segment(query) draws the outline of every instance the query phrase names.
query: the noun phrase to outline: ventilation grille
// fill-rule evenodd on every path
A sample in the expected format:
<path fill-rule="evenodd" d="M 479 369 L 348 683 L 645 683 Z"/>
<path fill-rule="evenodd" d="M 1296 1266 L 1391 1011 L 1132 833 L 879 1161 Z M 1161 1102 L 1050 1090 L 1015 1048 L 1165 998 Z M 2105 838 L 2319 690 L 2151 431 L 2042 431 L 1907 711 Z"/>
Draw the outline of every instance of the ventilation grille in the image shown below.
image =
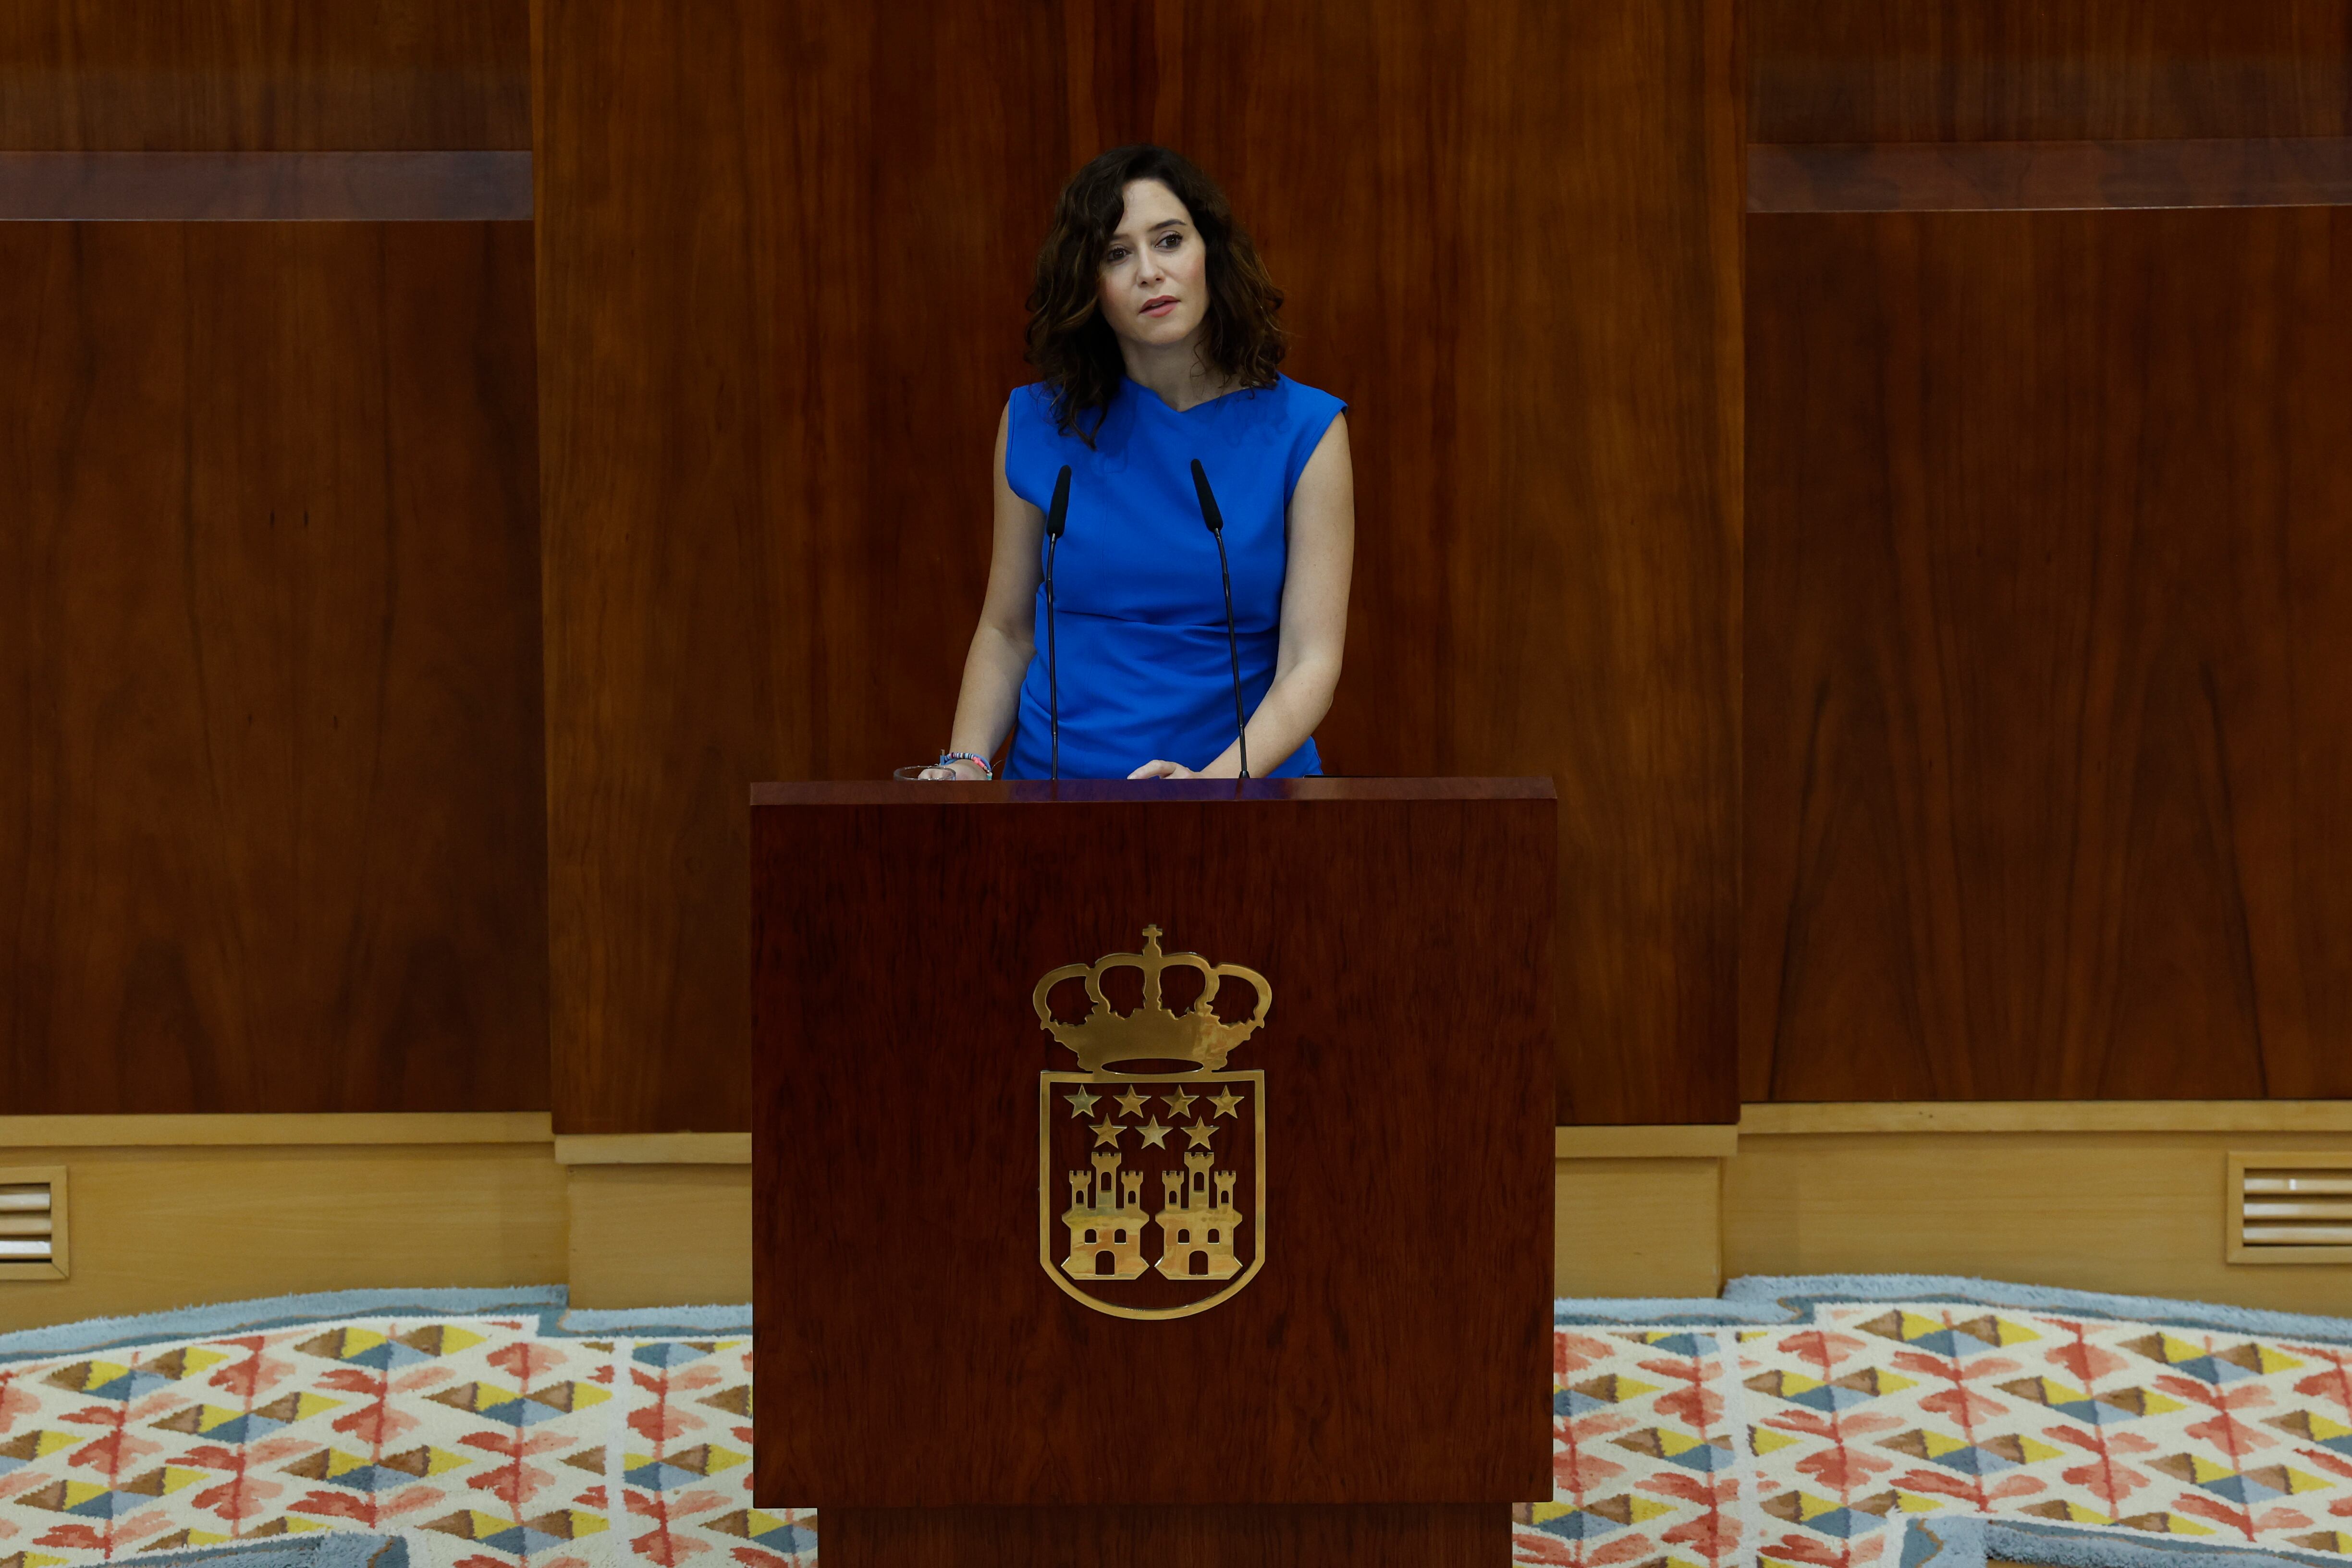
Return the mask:
<path fill-rule="evenodd" d="M 63 1169 L 0 1169 L 0 1279 L 52 1279 L 65 1277 L 67 1264 L 65 1178 Z"/>
<path fill-rule="evenodd" d="M 2352 1153 L 2294 1153 L 2267 1152 L 2230 1155 L 2231 1262 L 2352 1262 Z"/>

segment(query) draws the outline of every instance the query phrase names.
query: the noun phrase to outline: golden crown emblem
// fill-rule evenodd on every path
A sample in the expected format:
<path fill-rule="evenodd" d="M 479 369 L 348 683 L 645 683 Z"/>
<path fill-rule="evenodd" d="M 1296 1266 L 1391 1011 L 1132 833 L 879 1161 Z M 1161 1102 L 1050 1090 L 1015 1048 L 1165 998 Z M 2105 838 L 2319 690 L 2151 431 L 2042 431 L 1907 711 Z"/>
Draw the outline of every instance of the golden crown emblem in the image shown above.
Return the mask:
<path fill-rule="evenodd" d="M 1197 952 L 1162 952 L 1160 927 L 1147 925 L 1142 952 L 1108 953 L 1092 964 L 1074 963 L 1056 968 L 1041 978 L 1033 994 L 1033 1005 L 1041 1024 L 1061 1044 L 1074 1051 L 1083 1070 L 1098 1074 L 1114 1063 L 1190 1060 L 1214 1071 L 1223 1069 L 1228 1054 L 1263 1026 L 1271 1005 L 1271 987 L 1261 973 L 1236 964 L 1211 964 Z M 1113 1011 L 1101 990 L 1104 973 L 1118 968 L 1136 968 L 1143 973 L 1143 1005 L 1131 1014 Z M 1213 1010 L 1213 1001 L 1224 979 L 1239 979 L 1251 986 L 1256 998 L 1253 1016 L 1242 1023 L 1226 1024 Z M 1162 974 L 1171 968 L 1190 968 L 1203 975 L 1203 989 L 1184 1013 L 1171 1012 L 1162 1002 Z M 1061 982 L 1082 978 L 1092 1005 L 1087 1018 L 1068 1024 L 1054 1017 L 1047 995 Z"/>

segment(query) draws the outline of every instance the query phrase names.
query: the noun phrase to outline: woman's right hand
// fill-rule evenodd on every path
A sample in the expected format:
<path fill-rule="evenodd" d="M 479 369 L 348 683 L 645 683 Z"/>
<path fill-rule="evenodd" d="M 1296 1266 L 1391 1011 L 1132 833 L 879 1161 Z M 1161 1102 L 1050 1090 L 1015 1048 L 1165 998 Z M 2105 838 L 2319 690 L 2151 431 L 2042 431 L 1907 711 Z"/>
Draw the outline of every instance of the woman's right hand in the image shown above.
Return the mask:
<path fill-rule="evenodd" d="M 951 764 L 931 766 L 922 770 L 919 776 L 923 781 L 955 781 L 985 782 L 989 776 L 979 765 L 964 761 L 959 761 Z"/>

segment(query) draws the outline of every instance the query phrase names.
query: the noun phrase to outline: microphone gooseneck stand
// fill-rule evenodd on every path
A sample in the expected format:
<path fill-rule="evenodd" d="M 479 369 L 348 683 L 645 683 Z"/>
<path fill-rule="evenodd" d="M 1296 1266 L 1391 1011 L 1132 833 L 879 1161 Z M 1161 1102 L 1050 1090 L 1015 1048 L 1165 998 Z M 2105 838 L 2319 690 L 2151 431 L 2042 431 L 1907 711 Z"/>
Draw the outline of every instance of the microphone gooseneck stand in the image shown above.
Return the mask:
<path fill-rule="evenodd" d="M 1238 662 L 1237 637 L 1233 605 L 1228 556 L 1223 539 L 1223 518 L 1202 463 L 1194 458 L 1190 466 L 1203 521 L 1216 543 L 1223 588 L 1239 755 L 1239 778 L 1250 778 L 1246 744 L 1246 731 Z"/>
<path fill-rule="evenodd" d="M 1046 522 L 1047 549 L 1045 584 L 1048 604 L 1047 626 L 1052 780 L 1058 782 L 1058 686 L 1055 583 L 1055 563 L 1060 538 L 1065 531 L 1073 469 L 1065 464 L 1058 472 Z"/>

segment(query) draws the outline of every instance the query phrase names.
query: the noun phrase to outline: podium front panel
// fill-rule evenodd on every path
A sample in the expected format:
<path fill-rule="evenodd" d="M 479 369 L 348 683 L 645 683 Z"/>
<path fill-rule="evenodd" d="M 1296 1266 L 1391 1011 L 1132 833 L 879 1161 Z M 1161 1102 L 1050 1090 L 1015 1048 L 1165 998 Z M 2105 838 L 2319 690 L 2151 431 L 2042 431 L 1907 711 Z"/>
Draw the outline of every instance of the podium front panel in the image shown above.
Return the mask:
<path fill-rule="evenodd" d="M 1545 781 L 1302 781 L 1245 784 L 761 785 L 752 804 L 757 1498 L 764 1504 L 899 1509 L 964 1505 L 1510 1502 L 1549 1495 L 1554 802 Z M 1212 1035 L 1240 1039 L 1213 1083 L 1187 1083 L 1181 1060 L 1098 1083 L 1032 1009 L 1042 976 L 1149 945 L 1263 974 L 1273 1001 L 1251 1032 L 1252 986 L 1220 981 Z M 1106 1006 L 1125 1016 L 1141 1001 L 1133 973 L 1102 972 Z M 1084 981 L 1056 988 L 1062 1022 L 1085 1021 Z M 1199 980 L 1179 966 L 1166 970 L 1171 1010 Z M 1157 1226 L 1158 1259 L 1137 1252 L 1137 1215 Z"/>

